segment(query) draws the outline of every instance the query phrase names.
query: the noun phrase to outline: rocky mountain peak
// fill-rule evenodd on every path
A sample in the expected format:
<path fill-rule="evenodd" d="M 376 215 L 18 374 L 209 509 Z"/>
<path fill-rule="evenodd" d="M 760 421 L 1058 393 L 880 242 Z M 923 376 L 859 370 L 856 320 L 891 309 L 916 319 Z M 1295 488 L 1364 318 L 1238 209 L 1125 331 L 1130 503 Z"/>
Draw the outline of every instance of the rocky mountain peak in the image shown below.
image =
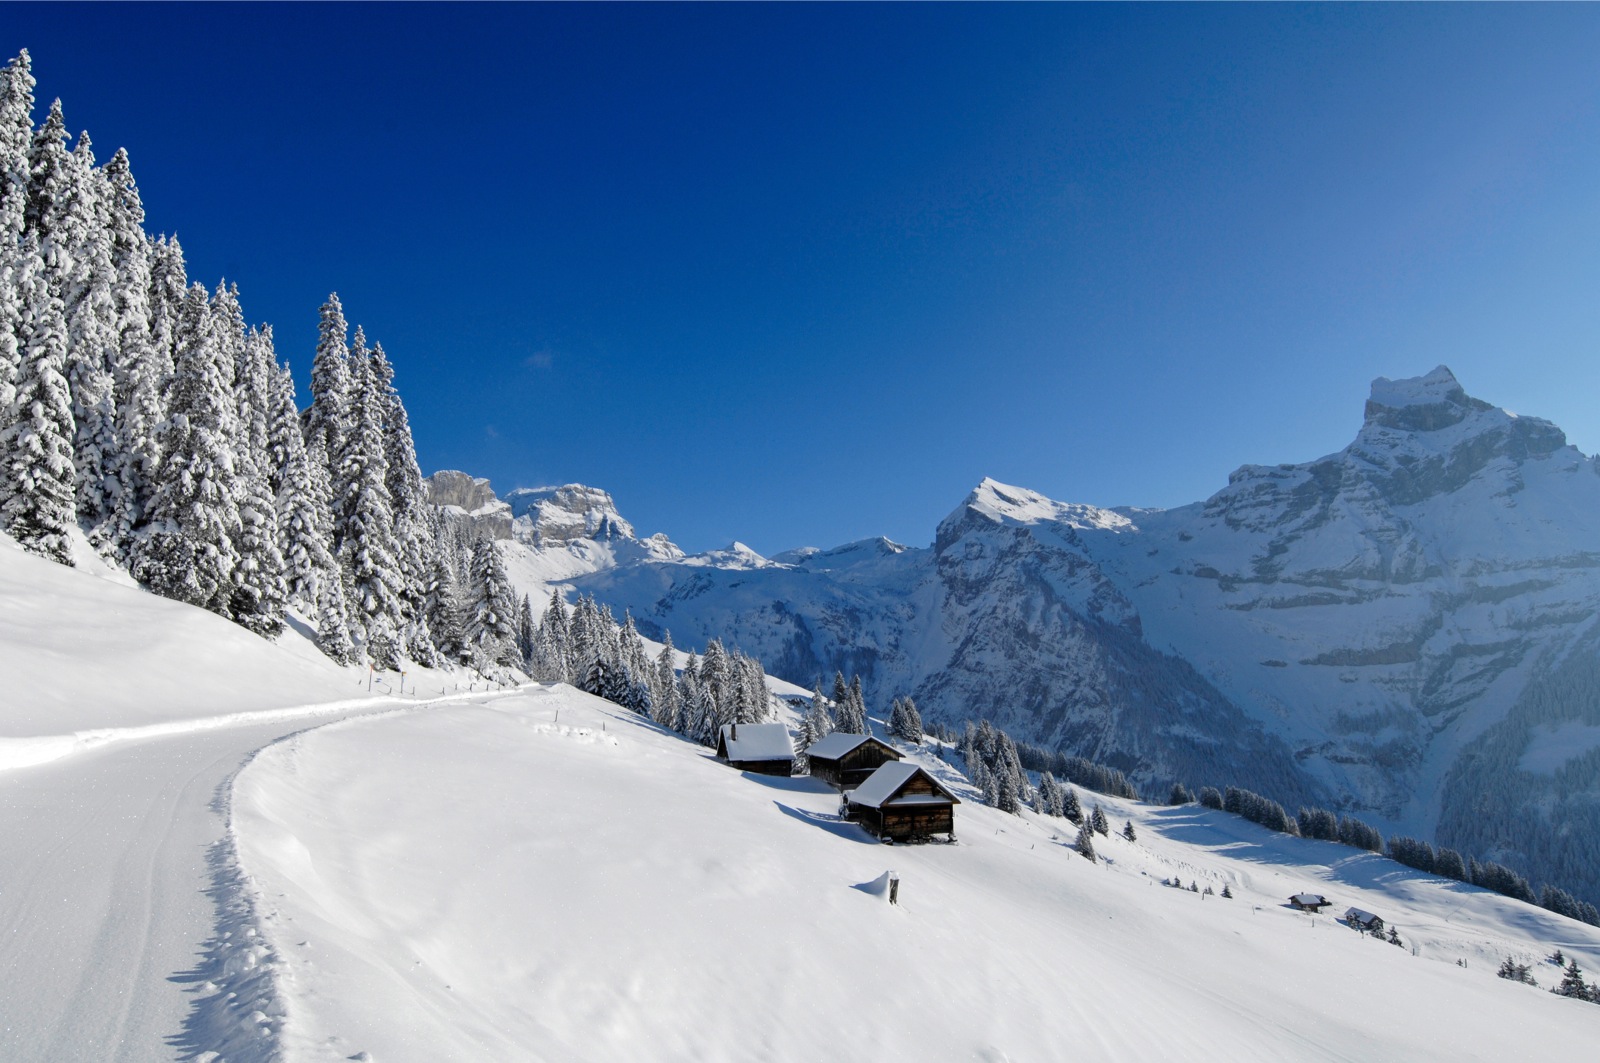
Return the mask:
<path fill-rule="evenodd" d="M 1441 364 L 1425 376 L 1394 380 L 1382 376 L 1373 381 L 1364 414 L 1364 424 L 1412 432 L 1432 432 L 1458 424 L 1475 412 L 1488 412 L 1494 409 L 1490 404 L 1468 396 L 1450 369 Z"/>
<path fill-rule="evenodd" d="M 564 541 L 582 539 L 601 541 L 636 538 L 634 527 L 619 514 L 613 498 L 606 491 L 581 484 L 514 489 L 505 496 L 517 525 L 519 537 L 535 541 Z"/>

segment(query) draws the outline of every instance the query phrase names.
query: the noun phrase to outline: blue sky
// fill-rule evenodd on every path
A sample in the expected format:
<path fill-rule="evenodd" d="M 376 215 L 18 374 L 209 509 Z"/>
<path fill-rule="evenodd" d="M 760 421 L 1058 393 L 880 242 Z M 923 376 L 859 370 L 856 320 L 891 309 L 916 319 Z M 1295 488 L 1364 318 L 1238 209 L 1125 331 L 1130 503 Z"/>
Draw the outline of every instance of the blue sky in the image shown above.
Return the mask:
<path fill-rule="evenodd" d="M 642 532 L 664 531 L 690 550 L 741 540 L 766 553 L 881 534 L 917 545 L 984 475 L 1078 502 L 1172 506 L 1209 496 L 1240 463 L 1306 460 L 1343 447 L 1357 429 L 1369 380 L 1450 365 L 1473 395 L 1557 422 L 1588 453 L 1600 440 L 1600 6 L 850 6 L 6 5 L 0 31 L 5 54 L 31 49 L 42 108 L 60 95 L 71 129 L 89 128 L 101 160 L 126 145 L 154 229 L 178 233 L 196 279 L 237 281 L 249 318 L 270 323 L 304 387 L 321 301 L 331 289 L 394 359 L 425 469 L 461 468 L 508 488 L 577 480 L 607 488 Z"/>

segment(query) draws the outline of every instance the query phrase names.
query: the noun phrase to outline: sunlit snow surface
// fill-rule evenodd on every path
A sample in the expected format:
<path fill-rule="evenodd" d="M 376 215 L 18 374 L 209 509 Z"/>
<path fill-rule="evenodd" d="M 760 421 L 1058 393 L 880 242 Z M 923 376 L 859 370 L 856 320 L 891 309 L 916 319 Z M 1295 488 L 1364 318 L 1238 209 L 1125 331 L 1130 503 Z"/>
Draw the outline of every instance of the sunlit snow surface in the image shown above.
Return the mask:
<path fill-rule="evenodd" d="M 330 725 L 265 749 L 234 784 L 233 824 L 285 1019 L 275 1050 L 289 1060 L 839 1060 L 1470 1059 L 1587 1058 L 1600 1040 L 1600 1009 L 1495 978 L 1505 955 L 1530 963 L 1547 986 L 1556 970 L 1537 961 L 1557 943 L 1590 969 L 1600 967 L 1600 931 L 1338 845 L 1288 838 L 1195 806 L 1169 809 L 1099 798 L 1116 828 L 1131 817 L 1140 841 L 1097 837 L 1100 865 L 1075 855 L 1066 823 L 1005 815 L 968 800 L 957 809 L 958 845 L 882 846 L 836 818 L 837 796 L 808 780 L 747 776 L 714 762 L 703 750 L 567 687 Z M 1282 908 L 1285 896 L 1305 889 L 1385 916 L 1420 955 Z M 1237 893 L 1231 901 L 1160 886 L 1172 876 Z M 892 869 L 902 878 L 899 907 L 886 904 L 882 875 Z M 935 758 L 921 760 L 967 799 L 971 793 Z"/>

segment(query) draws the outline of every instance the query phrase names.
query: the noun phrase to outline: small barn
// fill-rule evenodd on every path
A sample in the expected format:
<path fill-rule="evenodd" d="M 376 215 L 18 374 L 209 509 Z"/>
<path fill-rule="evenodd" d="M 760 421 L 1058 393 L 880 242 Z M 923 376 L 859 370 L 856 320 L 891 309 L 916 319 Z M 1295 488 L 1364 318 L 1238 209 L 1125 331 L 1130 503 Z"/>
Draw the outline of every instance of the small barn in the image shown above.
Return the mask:
<path fill-rule="evenodd" d="M 902 755 L 886 743 L 870 736 L 840 732 L 834 732 L 812 744 L 806 751 L 811 776 L 828 783 L 841 791 L 858 787 L 883 764 L 900 760 Z"/>
<path fill-rule="evenodd" d="M 1385 925 L 1384 920 L 1378 915 L 1353 907 L 1346 912 L 1344 917 L 1347 925 L 1355 929 L 1373 933 L 1381 933 Z"/>
<path fill-rule="evenodd" d="M 716 756 L 736 769 L 762 774 L 788 776 L 793 774 L 794 750 L 787 726 L 780 723 L 758 724 L 742 724 L 724 724 L 719 731 Z"/>
<path fill-rule="evenodd" d="M 1331 905 L 1330 901 L 1322 895 L 1306 893 L 1293 894 L 1289 899 L 1289 906 L 1297 910 L 1306 911 L 1315 914 L 1319 913 L 1323 908 Z"/>
<path fill-rule="evenodd" d="M 922 840 L 943 832 L 953 840 L 953 806 L 961 802 L 921 767 L 898 760 L 881 765 L 860 786 L 843 794 L 848 818 L 857 821 L 879 837 L 892 840 Z"/>

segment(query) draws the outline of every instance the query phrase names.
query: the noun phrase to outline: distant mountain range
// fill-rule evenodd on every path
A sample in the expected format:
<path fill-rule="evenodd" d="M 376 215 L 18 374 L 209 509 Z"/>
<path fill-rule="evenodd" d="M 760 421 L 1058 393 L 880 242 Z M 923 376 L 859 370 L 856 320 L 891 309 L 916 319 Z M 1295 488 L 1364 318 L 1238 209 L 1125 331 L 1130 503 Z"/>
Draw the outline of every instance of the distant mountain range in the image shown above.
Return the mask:
<path fill-rule="evenodd" d="M 560 583 L 632 612 L 645 634 L 669 629 L 681 647 L 718 637 L 762 658 L 769 672 L 805 686 L 837 669 L 862 675 L 873 707 L 910 693 L 929 720 L 987 717 L 1017 737 L 1115 765 L 1146 787 L 1235 783 L 1279 798 L 1344 808 L 1600 897 L 1600 665 L 1600 467 L 1546 420 L 1515 415 L 1467 395 L 1446 367 L 1415 379 L 1374 381 L 1361 430 L 1345 450 L 1305 464 L 1243 466 L 1209 500 L 1170 510 L 1100 509 L 985 480 L 937 527 L 931 547 L 913 548 L 878 539 L 763 558 L 744 545 L 688 557 L 662 535 L 640 540 L 605 492 L 575 485 L 494 496 L 484 481 L 438 473 L 434 501 L 445 501 L 440 476 L 480 485 L 451 503 L 494 523 L 512 574 L 525 589 Z"/>

